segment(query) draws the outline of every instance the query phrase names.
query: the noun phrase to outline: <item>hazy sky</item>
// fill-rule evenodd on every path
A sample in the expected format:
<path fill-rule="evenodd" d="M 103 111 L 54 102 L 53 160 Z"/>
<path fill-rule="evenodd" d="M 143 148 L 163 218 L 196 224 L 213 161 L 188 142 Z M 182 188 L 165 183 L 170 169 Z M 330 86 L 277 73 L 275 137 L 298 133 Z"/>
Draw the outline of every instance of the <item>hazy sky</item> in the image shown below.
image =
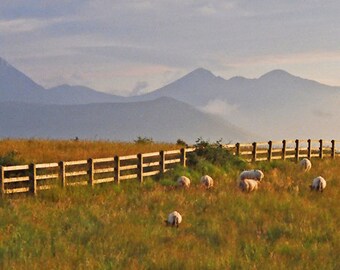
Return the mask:
<path fill-rule="evenodd" d="M 178 0 L 161 1 L 97 0 L 0 0 L 0 56 L 45 87 L 50 87 L 65 83 L 73 85 L 84 85 L 109 93 L 126 95 L 154 90 L 182 76 L 196 68 L 203 67 L 226 79 L 238 75 L 250 78 L 258 77 L 273 69 L 283 69 L 297 76 L 314 79 L 327 84 L 340 86 L 340 1 L 314 0 L 246 0 L 232 1 Z"/>

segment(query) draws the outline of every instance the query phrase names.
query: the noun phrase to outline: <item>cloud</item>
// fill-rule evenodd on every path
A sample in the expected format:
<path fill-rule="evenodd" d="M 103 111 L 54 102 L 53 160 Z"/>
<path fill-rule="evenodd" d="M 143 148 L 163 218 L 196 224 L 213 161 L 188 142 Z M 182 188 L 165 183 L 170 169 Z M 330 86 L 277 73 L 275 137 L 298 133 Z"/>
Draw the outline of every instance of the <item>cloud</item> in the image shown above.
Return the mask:
<path fill-rule="evenodd" d="M 148 92 L 144 90 L 149 86 L 148 82 L 144 81 L 138 81 L 130 94 L 131 96 L 135 95 L 139 95 Z"/>
<path fill-rule="evenodd" d="M 230 115 L 237 110 L 238 106 L 234 104 L 235 105 L 230 104 L 226 101 L 225 101 L 217 99 L 213 100 L 209 100 L 209 101 L 206 106 L 205 105 L 202 109 L 203 111 L 208 113 L 225 117 Z"/>

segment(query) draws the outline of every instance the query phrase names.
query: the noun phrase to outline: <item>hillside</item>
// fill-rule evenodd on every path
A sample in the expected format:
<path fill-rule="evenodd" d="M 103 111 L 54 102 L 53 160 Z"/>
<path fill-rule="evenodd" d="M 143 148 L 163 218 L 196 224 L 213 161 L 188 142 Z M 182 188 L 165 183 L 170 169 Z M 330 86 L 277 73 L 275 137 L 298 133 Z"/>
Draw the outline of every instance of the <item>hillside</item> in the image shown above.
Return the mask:
<path fill-rule="evenodd" d="M 191 106 L 170 98 L 160 98 L 153 101 L 125 103 L 111 103 L 80 105 L 47 105 L 12 103 L 0 103 L 0 122 L 5 123 L 0 130 L 0 138 L 9 137 L 64 138 L 68 139 L 78 137 L 82 139 L 105 139 L 127 141 L 131 141 L 140 136 L 152 137 L 156 141 L 174 142 L 179 138 L 191 143 L 201 136 L 206 139 L 217 140 L 223 137 L 227 142 L 237 140 L 244 141 L 254 137 L 216 117 L 203 113 Z"/>

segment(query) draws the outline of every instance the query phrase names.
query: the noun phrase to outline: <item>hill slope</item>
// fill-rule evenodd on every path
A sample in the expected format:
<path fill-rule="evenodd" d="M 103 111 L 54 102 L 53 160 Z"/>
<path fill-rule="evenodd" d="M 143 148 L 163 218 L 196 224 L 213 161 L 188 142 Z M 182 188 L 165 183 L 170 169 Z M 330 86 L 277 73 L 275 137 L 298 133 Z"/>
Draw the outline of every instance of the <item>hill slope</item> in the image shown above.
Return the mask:
<path fill-rule="evenodd" d="M 206 139 L 216 140 L 223 138 L 227 141 L 242 141 L 250 139 L 250 135 L 218 118 L 202 112 L 189 105 L 170 98 L 161 98 L 153 101 L 129 103 L 111 103 L 80 105 L 45 105 L 14 103 L 0 103 L 0 123 L 7 123 L 0 129 L 0 137 L 13 137 L 64 138 L 73 138 L 77 136 L 82 139 L 104 139 L 130 141 L 140 136 L 152 137 L 155 141 L 162 141 L 175 142 L 178 137 L 192 144 L 200 136 Z"/>

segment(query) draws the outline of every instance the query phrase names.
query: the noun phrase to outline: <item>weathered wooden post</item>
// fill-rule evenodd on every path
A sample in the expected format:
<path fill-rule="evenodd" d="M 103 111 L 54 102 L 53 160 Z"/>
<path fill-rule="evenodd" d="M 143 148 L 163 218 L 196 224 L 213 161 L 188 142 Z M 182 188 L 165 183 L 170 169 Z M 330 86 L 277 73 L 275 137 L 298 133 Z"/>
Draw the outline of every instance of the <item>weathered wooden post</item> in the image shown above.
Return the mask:
<path fill-rule="evenodd" d="M 285 160 L 286 158 L 286 140 L 283 140 L 282 143 L 282 160 Z"/>
<path fill-rule="evenodd" d="M 5 178 L 5 171 L 3 166 L 0 166 L 0 174 L 1 190 L 1 196 L 4 197 L 5 193 L 5 182 L 4 184 Z"/>
<path fill-rule="evenodd" d="M 320 145 L 319 150 L 319 158 L 322 159 L 323 159 L 323 141 L 321 138 L 319 141 Z"/>
<path fill-rule="evenodd" d="M 299 160 L 299 141 L 297 138 L 295 141 L 295 159 L 297 163 Z"/>
<path fill-rule="evenodd" d="M 181 155 L 180 160 L 181 160 L 180 162 L 183 167 L 186 167 L 186 149 L 184 148 L 183 147 L 180 151 Z"/>
<path fill-rule="evenodd" d="M 257 143 L 255 142 L 253 142 L 252 147 L 253 145 L 252 154 L 252 162 L 256 162 L 257 152 Z"/>
<path fill-rule="evenodd" d="M 239 156 L 240 154 L 240 143 L 236 143 L 235 147 L 236 145 L 236 156 Z"/>
<path fill-rule="evenodd" d="M 308 139 L 307 142 L 308 142 L 308 146 L 307 151 L 308 149 L 307 155 L 308 159 L 311 159 L 312 150 L 311 143 L 311 139 Z"/>
<path fill-rule="evenodd" d="M 94 186 L 94 162 L 92 158 L 91 158 L 89 159 L 88 160 L 88 185 L 92 187 Z"/>
<path fill-rule="evenodd" d="M 141 184 L 142 182 L 143 184 L 143 155 L 144 154 L 140 153 L 137 155 L 138 161 L 137 167 L 138 173 L 137 171 L 138 178 Z"/>
<path fill-rule="evenodd" d="M 29 167 L 29 176 L 30 186 L 29 188 L 30 192 L 34 194 L 35 196 L 37 193 L 37 187 L 36 170 L 36 165 L 34 164 L 30 164 Z"/>
<path fill-rule="evenodd" d="M 162 151 L 160 151 L 160 173 L 164 173 L 165 171 L 165 153 L 162 149 Z"/>
<path fill-rule="evenodd" d="M 335 142 L 334 138 L 331 142 L 332 145 L 331 150 L 331 158 L 334 159 L 335 157 L 336 148 L 335 147 Z"/>
<path fill-rule="evenodd" d="M 60 161 L 59 164 L 59 176 L 61 187 L 64 188 L 66 187 L 66 171 L 65 173 L 66 169 L 65 163 L 64 161 Z"/>
<path fill-rule="evenodd" d="M 120 158 L 119 156 L 115 156 L 114 159 L 115 166 L 114 169 L 114 178 L 116 183 L 119 184 L 120 184 Z"/>
<path fill-rule="evenodd" d="M 268 161 L 271 161 L 272 159 L 272 141 L 269 141 L 268 144 Z"/>

